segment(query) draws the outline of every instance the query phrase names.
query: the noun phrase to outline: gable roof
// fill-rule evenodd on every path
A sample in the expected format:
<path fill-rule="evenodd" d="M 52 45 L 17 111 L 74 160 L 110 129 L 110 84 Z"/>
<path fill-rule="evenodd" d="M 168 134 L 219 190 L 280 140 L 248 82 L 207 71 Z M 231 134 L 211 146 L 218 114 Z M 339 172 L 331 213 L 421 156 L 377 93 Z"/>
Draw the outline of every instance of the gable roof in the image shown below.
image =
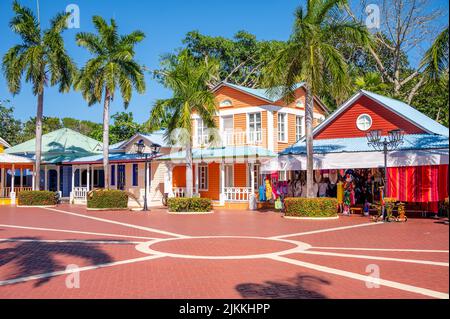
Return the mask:
<path fill-rule="evenodd" d="M 12 146 L 4 140 L 4 139 L 0 137 L 0 145 L 4 145 L 3 146 L 8 148 Z"/>
<path fill-rule="evenodd" d="M 283 97 L 280 92 L 272 96 L 267 93 L 267 89 L 259 89 L 251 88 L 230 83 L 223 81 L 212 90 L 213 92 L 217 91 L 220 87 L 226 86 L 261 99 L 269 103 L 274 103 L 282 99 Z M 315 101 L 322 107 L 324 111 L 328 113 L 329 109 L 324 105 L 322 101 L 316 97 L 314 97 Z M 295 85 L 294 90 L 304 86 L 305 84 L 304 82 L 300 82 Z"/>
<path fill-rule="evenodd" d="M 66 128 L 62 128 L 46 134 L 42 135 L 42 151 L 43 155 L 47 153 L 55 154 L 72 153 L 78 153 L 82 154 L 89 153 L 96 153 L 102 151 L 102 143 L 73 130 Z M 35 138 L 7 149 L 5 151 L 10 154 L 35 154 L 35 145 L 36 139 Z"/>
<path fill-rule="evenodd" d="M 335 119 L 352 105 L 360 98 L 364 96 L 368 97 L 387 109 L 405 119 L 430 134 L 437 134 L 447 136 L 449 136 L 449 129 L 425 115 L 413 107 L 403 102 L 365 90 L 361 90 L 348 100 L 334 111 L 333 113 L 317 126 L 313 129 L 313 136 L 331 123 Z M 305 136 L 300 139 L 300 141 L 304 141 Z"/>
<path fill-rule="evenodd" d="M 162 147 L 166 147 L 169 145 L 168 144 L 165 139 L 165 130 L 159 130 L 149 134 L 138 133 L 126 140 L 117 143 L 110 146 L 109 149 L 112 151 L 123 151 L 135 138 L 139 136 L 144 139 L 145 139 L 150 143 L 154 143 L 158 144 Z"/>

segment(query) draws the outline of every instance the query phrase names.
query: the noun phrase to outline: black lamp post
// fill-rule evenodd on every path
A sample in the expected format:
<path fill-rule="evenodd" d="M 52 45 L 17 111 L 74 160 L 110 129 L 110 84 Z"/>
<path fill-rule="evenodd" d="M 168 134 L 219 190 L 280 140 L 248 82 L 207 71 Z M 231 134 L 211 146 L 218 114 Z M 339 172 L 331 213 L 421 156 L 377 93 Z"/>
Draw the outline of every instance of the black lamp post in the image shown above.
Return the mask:
<path fill-rule="evenodd" d="M 376 150 L 383 151 L 384 157 L 384 178 L 383 197 L 386 195 L 387 189 L 388 177 L 387 172 L 387 158 L 388 152 L 397 149 L 403 142 L 404 132 L 399 129 L 388 131 L 388 136 L 382 139 L 381 130 L 373 130 L 369 131 L 366 135 L 367 136 L 368 144 Z M 383 204 L 383 219 L 386 219 L 385 208 Z"/>
<path fill-rule="evenodd" d="M 150 146 L 150 155 L 149 153 L 145 153 L 145 145 L 142 139 L 137 143 L 135 143 L 137 152 L 137 154 L 142 155 L 144 155 L 145 163 L 145 172 L 144 176 L 145 176 L 144 180 L 145 186 L 144 200 L 143 211 L 148 211 L 147 198 L 147 176 L 148 162 L 150 162 L 151 164 L 152 159 L 159 153 L 161 145 L 154 143 Z M 150 161 L 147 160 L 150 158 Z"/>

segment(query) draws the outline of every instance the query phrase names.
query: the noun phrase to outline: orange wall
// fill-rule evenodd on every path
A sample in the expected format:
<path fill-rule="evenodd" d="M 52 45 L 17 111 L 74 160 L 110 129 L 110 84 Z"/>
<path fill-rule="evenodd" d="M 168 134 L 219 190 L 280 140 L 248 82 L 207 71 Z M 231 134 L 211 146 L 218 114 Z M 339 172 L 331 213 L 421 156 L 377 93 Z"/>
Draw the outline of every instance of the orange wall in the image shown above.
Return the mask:
<path fill-rule="evenodd" d="M 220 101 L 227 100 L 227 99 L 232 101 L 232 107 L 223 107 L 220 109 L 234 108 L 265 105 L 270 104 L 264 100 L 242 92 L 238 90 L 224 86 L 220 87 L 215 93 L 217 103 L 217 107 L 219 105 Z"/>
<path fill-rule="evenodd" d="M 219 200 L 220 188 L 220 163 L 209 163 L 208 166 L 208 191 L 200 191 L 201 197 L 210 198 L 214 200 Z M 247 187 L 247 165 L 243 163 L 234 164 L 234 187 Z M 185 166 L 176 166 L 173 170 L 173 187 L 186 187 L 186 170 Z M 195 184 L 196 165 L 194 165 L 193 174 L 193 183 Z"/>
<path fill-rule="evenodd" d="M 206 191 L 200 191 L 201 197 L 209 198 L 215 200 L 219 200 L 220 188 L 220 165 L 217 163 L 210 163 L 208 166 L 208 190 Z"/>
<path fill-rule="evenodd" d="M 365 137 L 367 132 L 359 130 L 356 125 L 356 122 L 359 115 L 364 114 L 369 114 L 372 118 L 372 126 L 370 130 L 381 129 L 383 135 L 387 135 L 388 131 L 395 129 L 403 129 L 407 134 L 424 133 L 424 131 L 396 114 L 390 111 L 368 97 L 362 96 L 362 97 L 330 123 L 322 130 L 315 135 L 315 138 L 320 139 L 333 138 L 356 137 Z"/>

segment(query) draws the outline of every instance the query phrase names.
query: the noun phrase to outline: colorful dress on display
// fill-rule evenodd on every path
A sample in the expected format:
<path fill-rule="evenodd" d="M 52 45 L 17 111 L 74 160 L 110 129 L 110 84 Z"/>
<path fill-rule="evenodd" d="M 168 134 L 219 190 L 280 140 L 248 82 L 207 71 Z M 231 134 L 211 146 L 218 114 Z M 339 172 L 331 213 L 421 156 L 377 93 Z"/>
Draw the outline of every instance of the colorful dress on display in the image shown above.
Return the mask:
<path fill-rule="evenodd" d="M 266 200 L 266 191 L 264 185 L 260 185 L 259 188 L 259 200 L 263 202 L 267 201 Z"/>
<path fill-rule="evenodd" d="M 344 195 L 343 183 L 341 181 L 337 183 L 337 198 L 338 204 L 342 204 L 343 203 Z"/>
<path fill-rule="evenodd" d="M 351 192 L 352 192 L 351 188 L 351 184 L 350 182 L 346 182 L 344 186 L 344 195 L 343 202 L 345 206 L 350 207 L 351 203 Z"/>
<path fill-rule="evenodd" d="M 268 201 L 272 199 L 272 187 L 269 180 L 267 179 L 266 178 L 265 184 L 266 200 Z"/>

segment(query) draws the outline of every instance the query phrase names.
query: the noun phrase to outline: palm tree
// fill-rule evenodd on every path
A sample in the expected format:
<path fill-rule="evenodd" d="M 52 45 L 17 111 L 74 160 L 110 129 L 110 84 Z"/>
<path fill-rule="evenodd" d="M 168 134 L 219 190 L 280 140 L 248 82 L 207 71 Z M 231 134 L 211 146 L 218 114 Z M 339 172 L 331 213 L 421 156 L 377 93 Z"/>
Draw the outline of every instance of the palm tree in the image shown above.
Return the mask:
<path fill-rule="evenodd" d="M 313 123 L 313 98 L 319 92 L 330 92 L 336 97 L 341 97 L 346 95 L 350 89 L 350 83 L 347 64 L 341 52 L 334 45 L 333 39 L 342 39 L 348 42 L 364 46 L 369 44 L 370 37 L 366 28 L 360 24 L 347 21 L 343 16 L 342 8 L 347 4 L 347 0 L 308 0 L 305 11 L 301 6 L 297 10 L 293 31 L 286 48 L 282 49 L 264 71 L 262 80 L 269 89 L 268 94 L 281 94 L 288 101 L 292 101 L 294 97 L 294 91 L 298 82 L 305 82 L 306 100 L 305 118 L 306 130 L 307 170 L 307 197 L 313 197 L 313 139 L 312 135 Z"/>
<path fill-rule="evenodd" d="M 424 84 L 429 83 L 446 86 L 445 77 L 448 77 L 449 65 L 449 30 L 447 26 L 436 38 L 430 48 L 425 53 L 419 65 L 419 69 L 423 68 L 423 72 L 421 78 L 411 90 L 407 98 L 408 105 L 411 103 L 419 90 Z"/>
<path fill-rule="evenodd" d="M 135 53 L 134 46 L 143 40 L 145 36 L 143 32 L 139 31 L 135 31 L 127 35 L 119 36 L 117 30 L 117 26 L 115 20 L 111 19 L 109 26 L 105 20 L 99 16 L 94 16 L 92 20 L 98 34 L 88 33 L 81 32 L 76 35 L 76 40 L 78 45 L 87 49 L 93 56 L 80 71 L 74 82 L 74 88 L 82 92 L 83 97 L 87 101 L 89 106 L 99 103 L 103 100 L 103 164 L 105 180 L 105 187 L 109 189 L 110 173 L 108 168 L 109 162 L 109 110 L 111 101 L 113 101 L 116 90 L 119 89 L 126 109 L 131 99 L 133 88 L 139 93 L 145 92 L 144 72 L 143 67 L 134 60 Z"/>
<path fill-rule="evenodd" d="M 42 30 L 39 22 L 30 9 L 22 6 L 16 0 L 13 4 L 14 17 L 10 21 L 10 28 L 21 37 L 21 43 L 9 49 L 3 58 L 3 70 L 10 92 L 15 95 L 20 92 L 22 78 L 25 73 L 25 82 L 32 83 L 33 93 L 37 98 L 37 106 L 35 140 L 35 177 L 34 188 L 40 190 L 40 173 L 41 161 L 43 108 L 45 87 L 58 85 L 60 92 L 68 92 L 77 69 L 65 49 L 62 33 L 66 28 L 66 20 L 70 14 L 59 13 L 51 20 L 49 29 Z"/>
<path fill-rule="evenodd" d="M 214 120 L 214 115 L 216 111 L 215 99 L 214 95 L 208 88 L 208 84 L 218 73 L 219 66 L 216 62 L 211 60 L 207 61 L 202 60 L 198 61 L 185 50 L 181 52 L 177 58 L 166 60 L 165 67 L 157 75 L 161 78 L 162 82 L 165 86 L 173 91 L 173 97 L 165 100 L 158 100 L 152 109 L 150 119 L 148 126 L 157 125 L 163 120 L 167 120 L 167 114 L 171 115 L 167 122 L 166 138 L 173 143 L 177 140 L 186 146 L 186 197 L 192 197 L 193 193 L 192 148 L 192 138 L 193 128 L 191 114 L 198 114 L 204 122 L 205 126 L 211 129 L 216 127 Z M 184 134 L 177 134 L 181 128 Z"/>
<path fill-rule="evenodd" d="M 370 91 L 375 93 L 382 94 L 386 94 L 386 92 L 389 88 L 389 85 L 384 82 L 382 78 L 380 73 L 374 72 L 370 72 L 365 74 L 364 75 L 355 77 L 354 82 L 355 85 L 357 89 L 361 90 L 362 89 Z"/>
<path fill-rule="evenodd" d="M 448 72 L 449 68 L 449 30 L 447 26 L 438 36 L 435 40 L 430 48 L 426 52 L 424 57 L 421 62 L 420 67 L 424 67 L 424 71 L 427 76 L 430 80 L 437 81 L 443 73 Z"/>

